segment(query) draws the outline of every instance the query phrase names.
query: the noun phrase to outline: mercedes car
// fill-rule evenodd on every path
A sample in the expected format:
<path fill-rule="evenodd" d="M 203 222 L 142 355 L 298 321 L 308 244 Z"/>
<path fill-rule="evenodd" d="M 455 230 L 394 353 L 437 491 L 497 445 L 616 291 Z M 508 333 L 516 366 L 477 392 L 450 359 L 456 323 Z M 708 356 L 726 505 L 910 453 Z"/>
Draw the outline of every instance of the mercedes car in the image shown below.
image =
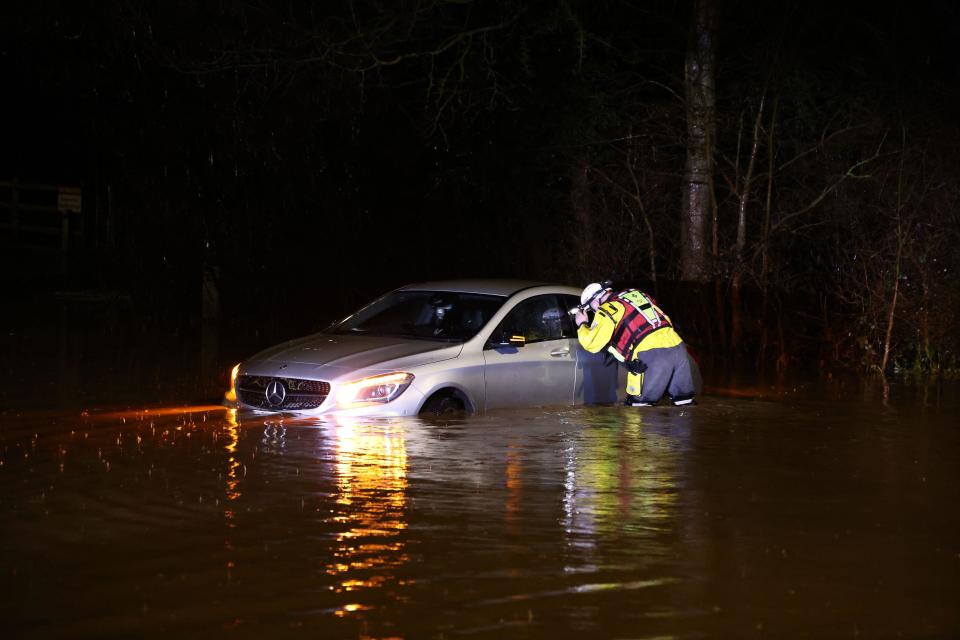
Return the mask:
<path fill-rule="evenodd" d="M 580 288 L 514 280 L 459 280 L 413 284 L 391 291 L 325 330 L 269 348 L 234 367 L 225 401 L 228 406 L 260 412 L 395 416 L 457 412 L 481 412 L 502 407 L 612 403 L 618 397 L 618 367 L 579 347 L 569 309 L 579 304 Z"/>

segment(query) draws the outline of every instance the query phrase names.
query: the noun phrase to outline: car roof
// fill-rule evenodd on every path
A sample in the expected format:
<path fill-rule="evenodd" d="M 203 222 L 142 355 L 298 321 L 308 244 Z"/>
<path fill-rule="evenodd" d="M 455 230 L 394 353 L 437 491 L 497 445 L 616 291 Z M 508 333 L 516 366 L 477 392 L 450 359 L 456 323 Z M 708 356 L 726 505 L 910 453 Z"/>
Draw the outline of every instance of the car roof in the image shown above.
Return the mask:
<path fill-rule="evenodd" d="M 459 279 L 455 280 L 448 280 L 432 281 L 412 284 L 401 287 L 400 290 L 446 291 L 504 296 L 510 296 L 520 291 L 534 287 L 547 286 L 559 289 L 570 288 L 566 285 L 562 285 L 533 281 L 514 279 Z"/>

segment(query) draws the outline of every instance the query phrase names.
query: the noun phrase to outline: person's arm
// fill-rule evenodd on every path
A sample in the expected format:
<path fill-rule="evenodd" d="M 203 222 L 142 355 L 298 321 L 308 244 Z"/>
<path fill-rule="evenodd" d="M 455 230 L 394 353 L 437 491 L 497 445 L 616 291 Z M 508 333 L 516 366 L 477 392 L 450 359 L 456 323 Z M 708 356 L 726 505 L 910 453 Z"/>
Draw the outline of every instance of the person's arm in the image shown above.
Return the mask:
<path fill-rule="evenodd" d="M 616 323 L 607 307 L 613 305 L 602 305 L 595 315 L 592 324 L 581 324 L 578 328 L 578 339 L 581 345 L 586 350 L 592 353 L 597 353 L 601 351 L 606 347 L 610 340 L 616 327 Z"/>

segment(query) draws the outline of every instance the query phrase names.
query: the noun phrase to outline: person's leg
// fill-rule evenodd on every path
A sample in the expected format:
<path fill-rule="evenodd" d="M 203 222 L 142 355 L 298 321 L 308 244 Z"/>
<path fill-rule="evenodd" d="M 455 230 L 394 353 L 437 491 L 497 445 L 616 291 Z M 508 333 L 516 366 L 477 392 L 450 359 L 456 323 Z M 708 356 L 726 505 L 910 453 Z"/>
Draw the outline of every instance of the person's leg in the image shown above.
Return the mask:
<path fill-rule="evenodd" d="M 672 366 L 668 359 L 668 349 L 653 349 L 634 354 L 634 359 L 643 362 L 646 366 L 646 371 L 638 377 L 639 384 L 631 385 L 631 379 L 628 374 L 628 394 L 636 396 L 634 406 L 642 406 L 653 405 L 663 396 L 670 381 L 672 373 Z"/>
<path fill-rule="evenodd" d="M 680 406 L 693 404 L 696 391 L 689 358 L 685 345 L 681 344 L 675 347 L 670 348 L 674 372 L 666 391 L 675 405 Z"/>

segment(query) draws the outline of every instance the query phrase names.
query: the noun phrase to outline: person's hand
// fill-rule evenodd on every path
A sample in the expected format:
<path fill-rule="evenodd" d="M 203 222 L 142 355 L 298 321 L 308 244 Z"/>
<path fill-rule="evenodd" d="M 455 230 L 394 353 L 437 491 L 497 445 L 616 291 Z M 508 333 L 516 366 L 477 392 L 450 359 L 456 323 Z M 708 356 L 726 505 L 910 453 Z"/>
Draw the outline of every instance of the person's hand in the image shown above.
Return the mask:
<path fill-rule="evenodd" d="M 584 310 L 579 310 L 574 317 L 576 325 L 579 327 L 582 324 L 588 323 L 589 319 L 587 314 Z"/>
<path fill-rule="evenodd" d="M 647 365 L 641 360 L 637 359 L 633 359 L 625 363 L 628 372 L 634 375 L 639 375 L 643 373 L 647 370 Z"/>

